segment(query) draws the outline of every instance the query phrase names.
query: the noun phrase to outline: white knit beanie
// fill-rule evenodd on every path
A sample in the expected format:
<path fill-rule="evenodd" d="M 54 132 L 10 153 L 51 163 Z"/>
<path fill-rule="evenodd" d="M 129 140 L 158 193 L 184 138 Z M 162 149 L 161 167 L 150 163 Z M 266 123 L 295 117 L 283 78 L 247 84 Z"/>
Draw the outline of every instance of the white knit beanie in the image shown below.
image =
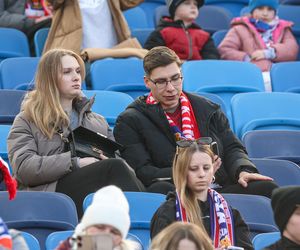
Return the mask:
<path fill-rule="evenodd" d="M 94 194 L 92 202 L 90 206 L 86 210 L 83 216 L 80 225 L 79 223 L 75 230 L 75 235 L 81 235 L 84 230 L 88 227 L 94 225 L 102 224 L 109 225 L 114 227 L 120 231 L 123 239 L 125 239 L 128 233 L 130 225 L 129 208 L 128 202 L 121 189 L 115 186 L 107 186 L 99 190 Z"/>

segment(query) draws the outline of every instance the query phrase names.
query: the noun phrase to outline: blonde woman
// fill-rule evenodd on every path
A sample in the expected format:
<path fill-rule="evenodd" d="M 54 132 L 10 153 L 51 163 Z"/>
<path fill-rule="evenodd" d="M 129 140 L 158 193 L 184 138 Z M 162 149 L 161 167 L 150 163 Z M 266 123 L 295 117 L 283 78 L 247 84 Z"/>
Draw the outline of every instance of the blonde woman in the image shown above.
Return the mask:
<path fill-rule="evenodd" d="M 187 250 L 185 249 L 194 250 L 213 250 L 212 242 L 207 234 L 203 229 L 196 225 L 191 223 L 175 222 L 160 232 L 152 241 L 150 250 L 170 250 L 168 249 L 177 250 Z"/>
<path fill-rule="evenodd" d="M 169 194 L 166 202 L 162 204 L 153 217 L 151 223 L 151 236 L 152 238 L 167 226 L 176 221 L 180 221 L 189 222 L 197 225 L 201 228 L 206 230 L 212 241 L 215 248 L 225 248 L 229 246 L 237 246 L 249 250 L 253 249 L 249 236 L 249 231 L 247 226 L 241 217 L 238 211 L 230 207 L 221 195 L 209 187 L 214 179 L 214 170 L 213 166 L 214 160 L 214 155 L 209 145 L 203 145 L 200 137 L 199 141 L 185 140 L 177 142 L 177 151 L 173 165 L 173 176 L 176 192 Z"/>
<path fill-rule="evenodd" d="M 100 160 L 93 157 L 87 157 L 81 158 L 74 156 L 68 148 L 68 142 L 67 138 L 71 130 L 81 126 L 102 134 L 111 139 L 114 138 L 106 120 L 100 115 L 90 111 L 95 98 L 89 100 L 81 95 L 81 83 L 85 76 L 84 64 L 81 58 L 72 51 L 60 49 L 54 49 L 43 55 L 40 61 L 35 78 L 35 89 L 27 94 L 21 108 L 20 112 L 15 119 L 7 140 L 9 159 L 12 166 L 14 175 L 18 182 L 19 189 L 24 190 L 52 191 L 64 193 L 70 196 L 76 204 L 79 217 L 82 217 L 82 203 L 85 196 L 106 185 L 114 184 L 128 191 L 139 191 L 140 189 L 138 181 L 123 160 L 117 159 L 109 159 L 100 153 Z"/>

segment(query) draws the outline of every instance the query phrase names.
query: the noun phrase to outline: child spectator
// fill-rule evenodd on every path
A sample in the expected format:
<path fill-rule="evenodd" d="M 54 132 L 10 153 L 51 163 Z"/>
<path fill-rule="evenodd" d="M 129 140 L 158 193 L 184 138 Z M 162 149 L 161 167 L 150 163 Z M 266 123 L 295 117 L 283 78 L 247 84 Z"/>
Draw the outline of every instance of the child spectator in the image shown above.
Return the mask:
<path fill-rule="evenodd" d="M 166 0 L 166 3 L 169 9 L 170 17 L 163 17 L 160 21 L 160 23 L 157 29 L 151 33 L 144 46 L 147 50 L 157 46 L 166 46 L 175 51 L 181 60 L 190 60 L 213 59 L 219 59 L 219 54 L 209 33 L 204 31 L 194 22 L 199 13 L 199 8 L 204 4 L 204 0 Z"/>
<path fill-rule="evenodd" d="M 235 60 L 251 62 L 257 65 L 264 73 L 263 73 L 266 91 L 271 91 L 271 86 L 269 72 L 273 62 L 293 61 L 296 60 L 298 52 L 298 47 L 297 42 L 291 31 L 291 27 L 294 23 L 283 20 L 280 20 L 276 14 L 278 6 L 278 0 L 250 0 L 249 5 L 249 16 L 235 18 L 232 22 L 232 26 L 218 48 L 222 59 L 231 60 Z"/>

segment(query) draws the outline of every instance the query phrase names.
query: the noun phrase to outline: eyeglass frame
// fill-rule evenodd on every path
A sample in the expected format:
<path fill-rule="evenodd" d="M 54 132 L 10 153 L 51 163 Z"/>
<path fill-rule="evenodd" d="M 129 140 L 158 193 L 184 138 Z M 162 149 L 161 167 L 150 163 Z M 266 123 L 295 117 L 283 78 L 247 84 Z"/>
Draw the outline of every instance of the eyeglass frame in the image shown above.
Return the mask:
<path fill-rule="evenodd" d="M 161 89 L 165 89 L 169 83 L 174 87 L 179 86 L 183 81 L 183 77 L 181 73 L 179 73 L 177 74 L 176 74 L 169 78 L 159 78 L 156 80 L 151 79 L 149 76 L 146 76 L 149 80 L 150 81 L 158 88 Z M 179 81 L 180 79 L 180 83 L 177 84 L 177 82 L 174 86 L 173 82 L 178 80 Z M 164 83 L 160 83 L 156 82 L 159 80 L 164 80 Z M 178 75 L 178 78 L 179 79 L 173 79 L 171 78 L 177 76 Z M 164 87 L 159 87 L 162 86 Z"/>

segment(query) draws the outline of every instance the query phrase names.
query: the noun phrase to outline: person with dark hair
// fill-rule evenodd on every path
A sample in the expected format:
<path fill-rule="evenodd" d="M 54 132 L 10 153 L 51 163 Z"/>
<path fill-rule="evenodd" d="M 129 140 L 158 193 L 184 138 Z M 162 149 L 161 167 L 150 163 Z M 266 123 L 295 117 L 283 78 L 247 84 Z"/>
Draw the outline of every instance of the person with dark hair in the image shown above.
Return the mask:
<path fill-rule="evenodd" d="M 21 107 L 21 111 L 16 117 L 9 133 L 7 141 L 8 156 L 20 190 L 30 190 L 60 192 L 68 195 L 74 200 L 80 219 L 83 213 L 82 206 L 84 198 L 89 194 L 104 186 L 111 184 L 117 185 L 125 191 L 141 191 L 143 187 L 135 176 L 134 172 L 123 159 L 112 158 L 108 159 L 101 151 L 96 150 L 97 156 L 79 156 L 71 150 L 69 135 L 73 130 L 80 126 L 93 131 L 114 140 L 112 132 L 105 118 L 99 114 L 92 112 L 91 108 L 95 98 L 88 99 L 82 95 L 81 85 L 85 75 L 84 63 L 80 56 L 70 50 L 58 49 L 53 49 L 44 54 L 40 60 L 35 79 L 35 89 L 27 93 Z"/>
<path fill-rule="evenodd" d="M 228 120 L 218 105 L 200 96 L 182 91 L 184 75 L 181 70 L 181 61 L 174 51 L 164 46 L 159 46 L 150 50 L 143 60 L 145 73 L 144 81 L 151 94 L 147 96 L 141 96 L 129 105 L 125 111 L 119 115 L 114 130 L 115 139 L 124 146 L 121 155 L 134 169 L 138 178 L 143 182 L 149 192 L 160 192 L 165 194 L 174 189 L 172 177 L 172 164 L 176 149 L 176 141 L 183 139 L 193 140 L 203 137 L 210 137 L 217 143 L 219 151 L 215 164 L 215 189 L 220 192 L 254 194 L 270 197 L 273 189 L 277 187 L 270 177 L 260 175 L 254 164 L 250 161 L 245 149 L 241 143 L 230 128 Z"/>
<path fill-rule="evenodd" d="M 273 209 L 275 221 L 280 231 L 281 235 L 281 239 L 273 244 L 265 248 L 265 250 L 300 250 L 300 186 L 289 186 L 275 189 L 272 194 L 271 200 L 271 204 Z"/>
<path fill-rule="evenodd" d="M 144 48 L 151 49 L 157 46 L 166 46 L 175 51 L 181 60 L 190 60 L 213 59 L 219 59 L 219 54 L 209 33 L 203 30 L 194 22 L 199 13 L 199 8 L 204 4 L 204 0 L 167 0 L 166 3 L 169 9 L 170 17 L 162 17 L 156 30 L 152 32 L 145 43 Z"/>

